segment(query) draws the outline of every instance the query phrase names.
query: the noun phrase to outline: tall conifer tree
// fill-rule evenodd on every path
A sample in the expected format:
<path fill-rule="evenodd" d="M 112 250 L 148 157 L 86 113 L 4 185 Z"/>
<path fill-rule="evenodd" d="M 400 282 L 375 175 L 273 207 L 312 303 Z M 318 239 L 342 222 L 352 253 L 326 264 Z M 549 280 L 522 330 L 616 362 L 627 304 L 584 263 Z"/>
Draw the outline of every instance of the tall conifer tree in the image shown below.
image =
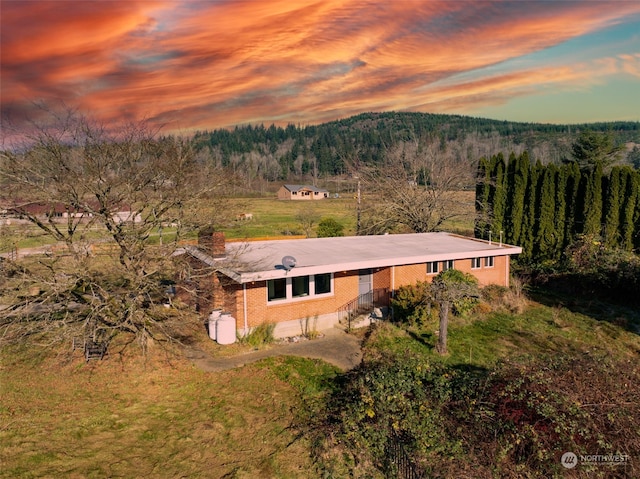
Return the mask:
<path fill-rule="evenodd" d="M 542 175 L 540 179 L 540 192 L 536 207 L 537 225 L 535 233 L 534 254 L 537 258 L 545 259 L 554 256 L 554 248 L 556 243 L 555 224 L 554 220 L 555 204 L 556 167 L 552 164 L 545 166 L 541 171 Z"/>
<path fill-rule="evenodd" d="M 519 245 L 522 232 L 522 225 L 524 212 L 525 196 L 531 167 L 527 151 L 525 151 L 517 158 L 513 157 L 509 162 L 507 179 L 508 183 L 507 187 L 508 193 L 508 205 L 506 213 L 506 233 L 507 243 Z"/>
<path fill-rule="evenodd" d="M 583 234 L 590 236 L 600 236 L 602 228 L 602 164 L 596 163 L 592 171 L 587 174 L 586 188 L 585 192 L 583 209 L 584 227 Z"/>
<path fill-rule="evenodd" d="M 535 233 L 537 225 L 536 222 L 536 215 L 539 179 L 542 168 L 541 164 L 537 162 L 535 167 L 531 168 L 525 196 L 524 212 L 520 237 L 520 244 L 523 248 L 523 252 L 521 256 L 524 261 L 531 261 L 533 258 Z"/>
<path fill-rule="evenodd" d="M 624 175 L 620 167 L 614 166 L 611 170 L 607 179 L 604 197 L 604 215 L 603 238 L 605 245 L 612 248 L 616 248 L 620 246 L 620 218 L 621 202 L 622 198 L 621 193 L 621 177 Z"/>
<path fill-rule="evenodd" d="M 565 246 L 566 218 L 566 213 L 567 207 L 566 200 L 567 178 L 566 174 L 567 170 L 563 166 L 557 169 L 555 176 L 556 178 L 555 191 L 554 220 L 555 242 L 553 248 L 553 259 L 560 259 Z"/>
<path fill-rule="evenodd" d="M 500 153 L 492 159 L 492 173 L 491 177 L 492 187 L 490 202 L 492 210 L 491 229 L 497 235 L 500 231 L 504 231 L 504 219 L 506 204 L 506 197 L 505 172 L 506 166 L 504 160 L 504 156 Z"/>
<path fill-rule="evenodd" d="M 486 238 L 488 233 L 491 208 L 489 203 L 491 182 L 491 168 L 490 161 L 483 157 L 478 162 L 476 181 L 476 193 L 475 204 L 476 214 L 474 230 L 474 234 L 476 238 Z"/>
<path fill-rule="evenodd" d="M 582 176 L 578 165 L 575 161 L 562 166 L 566 180 L 565 193 L 566 210 L 565 218 L 564 239 L 563 248 L 566 248 L 573 240 L 578 231 L 582 231 L 582 223 L 578 225 L 578 221 L 581 211 L 578 207 L 581 202 L 578 201 L 578 195 L 580 190 L 581 180 Z"/>
<path fill-rule="evenodd" d="M 620 225 L 621 239 L 621 247 L 626 250 L 631 251 L 638 240 L 634 241 L 634 237 L 640 236 L 638 215 L 640 215 L 640 172 L 629 169 L 625 169 L 623 173 L 625 177 L 624 183 L 625 185 L 623 199 L 621 203 Z"/>

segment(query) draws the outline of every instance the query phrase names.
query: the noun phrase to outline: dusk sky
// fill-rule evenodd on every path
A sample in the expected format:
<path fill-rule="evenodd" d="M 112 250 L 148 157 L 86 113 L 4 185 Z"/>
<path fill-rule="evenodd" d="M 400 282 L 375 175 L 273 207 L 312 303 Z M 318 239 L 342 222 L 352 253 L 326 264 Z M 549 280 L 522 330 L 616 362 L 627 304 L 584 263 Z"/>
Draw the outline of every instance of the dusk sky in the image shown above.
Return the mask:
<path fill-rule="evenodd" d="M 69 105 L 106 122 L 145 119 L 164 126 L 165 132 L 187 132 L 256 123 L 305 126 L 372 111 L 413 111 L 457 114 L 517 121 L 565 123 L 624 120 L 640 121 L 640 1 L 515 1 L 357 0 L 75 1 L 1 1 L 1 104 L 3 125 L 21 126 L 26 119 L 37 120 L 41 113 L 36 104 Z"/>

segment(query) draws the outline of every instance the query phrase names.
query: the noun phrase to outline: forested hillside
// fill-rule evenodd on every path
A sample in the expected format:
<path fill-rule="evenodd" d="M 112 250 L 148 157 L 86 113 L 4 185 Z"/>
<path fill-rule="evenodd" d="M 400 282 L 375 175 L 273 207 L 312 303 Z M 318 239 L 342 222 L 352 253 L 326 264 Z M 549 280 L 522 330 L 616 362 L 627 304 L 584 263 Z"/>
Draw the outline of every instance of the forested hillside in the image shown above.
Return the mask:
<path fill-rule="evenodd" d="M 379 166 L 398 157 L 391 153 L 403 145 L 417 145 L 427 154 L 436 155 L 444 161 L 476 161 L 481 157 L 489 157 L 499 153 L 520 155 L 526 150 L 532 160 L 544 163 L 558 163 L 571 156 L 571 146 L 578 134 L 586 128 L 599 132 L 611 131 L 617 145 L 629 145 L 623 156 L 631 163 L 638 150 L 632 154 L 630 148 L 634 144 L 640 144 L 640 122 L 619 122 L 576 125 L 561 125 L 508 122 L 461 116 L 420 113 L 391 113 L 369 113 L 314 126 L 289 125 L 285 128 L 273 126 L 238 126 L 233 131 L 223 130 L 196 133 L 195 139 L 199 152 L 222 166 L 231 167 L 250 183 L 255 180 L 284 181 L 303 179 L 315 182 L 321 179 L 353 172 L 364 166 Z"/>

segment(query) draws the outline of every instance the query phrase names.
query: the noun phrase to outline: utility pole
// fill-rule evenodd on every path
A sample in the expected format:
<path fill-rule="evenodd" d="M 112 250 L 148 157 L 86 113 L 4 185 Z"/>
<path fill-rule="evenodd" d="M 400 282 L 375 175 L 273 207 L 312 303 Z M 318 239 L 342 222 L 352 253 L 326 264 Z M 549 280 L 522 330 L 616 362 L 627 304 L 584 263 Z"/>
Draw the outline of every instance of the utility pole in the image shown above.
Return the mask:
<path fill-rule="evenodd" d="M 357 177 L 357 216 L 356 235 L 360 235 L 361 225 L 361 184 L 360 179 L 361 178 Z"/>

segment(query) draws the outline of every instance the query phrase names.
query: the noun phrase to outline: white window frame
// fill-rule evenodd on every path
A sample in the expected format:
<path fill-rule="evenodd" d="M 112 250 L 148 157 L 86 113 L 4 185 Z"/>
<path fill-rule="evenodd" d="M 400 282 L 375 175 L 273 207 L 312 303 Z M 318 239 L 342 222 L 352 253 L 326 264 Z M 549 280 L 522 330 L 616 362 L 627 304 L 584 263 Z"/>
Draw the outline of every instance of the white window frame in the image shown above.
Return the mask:
<path fill-rule="evenodd" d="M 279 279 L 267 280 L 266 287 L 266 296 L 267 302 L 268 304 L 279 303 L 283 302 L 287 300 L 287 293 L 288 285 L 286 279 L 287 278 L 277 278 Z M 269 283 L 267 282 L 271 281 L 282 280 L 280 279 L 285 279 L 285 297 L 283 298 L 279 298 L 269 299 Z"/>
<path fill-rule="evenodd" d="M 494 256 L 484 257 L 484 267 L 487 268 L 493 268 L 494 266 Z"/>
<path fill-rule="evenodd" d="M 266 292 L 266 301 L 267 305 L 274 305 L 302 301 L 312 299 L 318 299 L 334 296 L 334 273 L 330 273 L 330 291 L 327 293 L 315 294 L 315 275 L 303 275 L 309 277 L 309 294 L 302 296 L 293 297 L 292 277 L 283 278 L 286 280 L 285 292 L 286 290 L 285 298 L 269 300 L 268 293 L 269 289 L 268 282 L 274 280 L 266 280 L 265 288 Z"/>
<path fill-rule="evenodd" d="M 453 260 L 444 260 L 446 261 L 442 261 L 442 266 L 441 271 L 445 271 L 451 269 L 455 269 L 455 261 Z"/>
<path fill-rule="evenodd" d="M 471 269 L 475 270 L 480 269 L 481 269 L 482 265 L 482 260 L 479 256 L 478 258 L 471 258 Z"/>
<path fill-rule="evenodd" d="M 440 270 L 440 266 L 439 262 L 435 261 L 431 262 L 428 262 L 426 266 L 427 275 L 436 275 L 438 274 Z"/>

